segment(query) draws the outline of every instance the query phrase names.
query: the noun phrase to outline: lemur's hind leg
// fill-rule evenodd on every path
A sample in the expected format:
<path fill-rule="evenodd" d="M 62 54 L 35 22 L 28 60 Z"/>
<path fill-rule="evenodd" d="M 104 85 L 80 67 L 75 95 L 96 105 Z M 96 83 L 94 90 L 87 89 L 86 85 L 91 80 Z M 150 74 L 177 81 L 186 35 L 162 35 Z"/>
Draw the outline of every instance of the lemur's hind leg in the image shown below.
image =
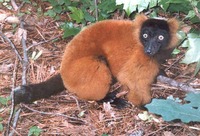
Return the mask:
<path fill-rule="evenodd" d="M 110 71 L 106 64 L 98 57 L 88 56 L 90 57 L 85 57 L 72 61 L 68 62 L 62 62 L 64 63 L 61 68 L 61 73 L 63 81 L 66 87 L 69 91 L 70 92 L 75 93 L 79 98 L 87 100 L 100 100 L 104 98 L 109 91 L 112 80 L 112 76 Z"/>

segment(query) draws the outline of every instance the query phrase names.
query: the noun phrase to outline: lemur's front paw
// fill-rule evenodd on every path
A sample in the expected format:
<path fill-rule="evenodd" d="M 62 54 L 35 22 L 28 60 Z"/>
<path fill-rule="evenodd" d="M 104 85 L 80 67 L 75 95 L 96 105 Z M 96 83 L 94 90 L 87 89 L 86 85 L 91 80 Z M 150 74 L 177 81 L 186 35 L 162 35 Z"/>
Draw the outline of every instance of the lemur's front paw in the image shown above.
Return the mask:
<path fill-rule="evenodd" d="M 30 91 L 27 90 L 29 89 L 25 86 L 18 86 L 18 87 L 14 89 L 14 96 L 15 104 L 18 104 L 22 102 L 23 103 L 31 103 L 31 100 L 32 96 Z"/>
<path fill-rule="evenodd" d="M 131 103 L 138 107 L 142 107 L 143 109 L 143 106 L 151 102 L 151 96 L 149 92 L 134 93 L 132 92 L 133 93 L 129 93 L 127 96 L 128 101 L 133 102 Z"/>
<path fill-rule="evenodd" d="M 106 102 L 110 102 L 112 105 L 118 109 L 122 109 L 128 106 L 129 104 L 125 99 L 119 98 L 117 96 L 118 91 L 113 91 L 115 92 L 111 92 L 107 94 L 105 98 L 99 101 L 101 103 Z"/>

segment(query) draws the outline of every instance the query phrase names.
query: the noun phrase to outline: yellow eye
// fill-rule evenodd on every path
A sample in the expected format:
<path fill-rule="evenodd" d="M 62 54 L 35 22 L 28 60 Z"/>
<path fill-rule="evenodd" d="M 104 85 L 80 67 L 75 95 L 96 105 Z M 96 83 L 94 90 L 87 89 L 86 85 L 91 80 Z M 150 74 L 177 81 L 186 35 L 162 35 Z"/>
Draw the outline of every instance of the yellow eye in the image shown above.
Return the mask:
<path fill-rule="evenodd" d="M 164 38 L 164 36 L 163 35 L 159 35 L 158 38 L 161 42 Z"/>
<path fill-rule="evenodd" d="M 143 38 L 145 38 L 145 40 L 148 36 L 149 35 L 145 33 L 144 35 L 143 33 Z"/>

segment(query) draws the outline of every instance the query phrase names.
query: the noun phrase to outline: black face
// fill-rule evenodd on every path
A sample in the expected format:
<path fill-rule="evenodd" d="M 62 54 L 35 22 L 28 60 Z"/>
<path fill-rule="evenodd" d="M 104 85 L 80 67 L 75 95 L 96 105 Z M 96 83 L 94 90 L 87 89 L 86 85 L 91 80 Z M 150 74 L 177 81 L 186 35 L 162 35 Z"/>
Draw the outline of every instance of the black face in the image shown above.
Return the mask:
<path fill-rule="evenodd" d="M 140 40 L 142 43 L 143 44 L 145 53 L 151 56 L 155 55 L 160 49 L 164 48 L 169 44 L 170 38 L 169 27 L 167 21 L 155 19 L 149 19 L 143 23 L 140 33 Z"/>

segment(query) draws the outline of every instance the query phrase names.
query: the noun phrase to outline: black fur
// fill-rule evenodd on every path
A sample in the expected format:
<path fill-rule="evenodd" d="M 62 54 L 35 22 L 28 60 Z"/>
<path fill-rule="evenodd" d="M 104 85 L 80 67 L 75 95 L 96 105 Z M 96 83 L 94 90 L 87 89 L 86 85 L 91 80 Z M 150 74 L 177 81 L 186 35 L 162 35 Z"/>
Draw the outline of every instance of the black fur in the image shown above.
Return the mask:
<path fill-rule="evenodd" d="M 27 85 L 20 86 L 20 87 L 15 89 L 14 96 L 15 104 L 24 103 L 30 103 L 36 100 L 42 99 L 43 98 L 47 98 L 51 96 L 52 95 L 56 94 L 65 90 L 65 88 L 60 74 L 58 74 L 43 82 L 36 84 L 32 84 L 25 86 Z"/>
<path fill-rule="evenodd" d="M 165 48 L 168 44 L 171 38 L 170 37 L 170 33 L 169 26 L 167 22 L 168 21 L 154 19 L 150 19 L 146 21 L 142 25 L 140 35 L 140 40 L 142 43 L 143 44 L 145 53 L 151 56 L 154 56 L 160 50 L 165 49 Z M 159 36 L 163 36 L 163 40 L 159 40 Z M 145 34 L 145 38 L 144 36 Z"/>
<path fill-rule="evenodd" d="M 111 104 L 118 109 L 122 109 L 126 107 L 127 105 L 128 107 L 128 103 L 127 100 L 121 98 L 117 98 L 116 96 L 119 91 L 120 87 L 119 89 L 114 91 L 107 94 L 105 98 L 97 102 L 101 103 L 106 102 L 110 102 L 110 104 Z"/>

